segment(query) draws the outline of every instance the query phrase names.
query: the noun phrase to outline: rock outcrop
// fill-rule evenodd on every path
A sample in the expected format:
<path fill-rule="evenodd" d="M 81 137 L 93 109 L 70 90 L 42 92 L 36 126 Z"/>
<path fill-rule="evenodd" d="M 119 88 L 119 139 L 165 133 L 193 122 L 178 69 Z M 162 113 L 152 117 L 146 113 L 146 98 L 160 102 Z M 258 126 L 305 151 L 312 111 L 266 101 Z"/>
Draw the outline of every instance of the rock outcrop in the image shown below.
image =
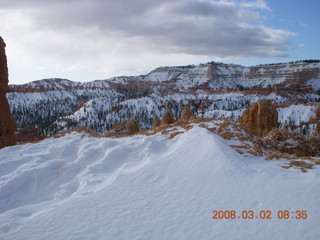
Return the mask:
<path fill-rule="evenodd" d="M 132 119 L 127 120 L 125 123 L 126 130 L 130 133 L 128 134 L 133 134 L 140 131 L 139 123 L 138 122 L 135 118 L 130 118 Z"/>
<path fill-rule="evenodd" d="M 316 131 L 314 133 L 311 137 L 307 138 L 297 132 L 289 131 L 286 129 L 281 129 L 275 128 L 271 131 L 270 131 L 262 141 L 264 148 L 270 150 L 293 155 L 298 156 L 307 156 L 320 157 L 320 137 Z"/>
<path fill-rule="evenodd" d="M 139 123 L 138 122 L 135 118 L 132 118 L 124 122 L 117 123 L 113 125 L 111 131 L 115 133 L 116 134 L 133 134 L 140 131 Z"/>
<path fill-rule="evenodd" d="M 273 104 L 271 100 L 268 100 L 264 99 L 251 106 L 243 112 L 243 113 L 239 120 L 241 124 L 249 133 L 259 137 L 263 137 L 272 130 L 272 129 L 277 127 L 278 123 L 278 112 L 275 105 Z"/>
<path fill-rule="evenodd" d="M 193 115 L 192 111 L 190 109 L 189 104 L 186 104 L 184 107 L 184 108 L 181 115 L 181 120 L 188 121 Z"/>
<path fill-rule="evenodd" d="M 153 116 L 153 122 L 152 127 L 153 129 L 159 126 L 160 126 L 161 122 L 160 118 L 155 114 Z"/>
<path fill-rule="evenodd" d="M 170 108 L 167 108 L 162 118 L 162 119 L 161 123 L 164 124 L 172 124 L 174 122 L 174 118 L 172 112 Z"/>
<path fill-rule="evenodd" d="M 6 93 L 9 92 L 8 79 L 8 75 L 7 60 L 5 52 L 5 47 L 6 45 L 1 37 L 0 38 L 0 148 L 7 146 L 15 145 L 16 143 L 15 132 L 16 126 L 15 121 L 10 112 L 9 105 L 6 97 Z"/>

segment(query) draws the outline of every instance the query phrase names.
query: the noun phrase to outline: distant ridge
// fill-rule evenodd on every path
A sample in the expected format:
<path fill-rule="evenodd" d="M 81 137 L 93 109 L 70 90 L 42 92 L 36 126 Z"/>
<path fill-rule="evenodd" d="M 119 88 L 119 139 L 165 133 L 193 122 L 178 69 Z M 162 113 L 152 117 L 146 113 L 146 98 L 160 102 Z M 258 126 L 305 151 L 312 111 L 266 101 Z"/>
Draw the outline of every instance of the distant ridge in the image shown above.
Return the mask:
<path fill-rule="evenodd" d="M 89 82 L 76 82 L 65 79 L 59 79 L 55 78 L 40 80 L 20 85 L 10 85 L 10 91 L 7 95 L 10 105 L 11 111 L 17 120 L 18 127 L 22 129 L 29 127 L 35 128 L 40 135 L 51 135 L 58 132 L 85 126 L 101 132 L 110 129 L 115 124 L 133 118 L 138 120 L 141 130 L 151 128 L 154 113 L 161 118 L 166 108 L 170 108 L 175 118 L 180 116 L 185 104 L 189 104 L 192 114 L 207 117 L 221 117 L 233 119 L 238 119 L 245 109 L 262 99 L 273 99 L 279 104 L 287 106 L 291 104 L 310 104 L 320 101 L 320 60 L 302 60 L 288 63 L 268 64 L 249 67 L 233 64 L 211 62 L 197 65 L 162 67 L 156 68 L 146 75 L 114 77 L 106 80 L 97 80 Z M 292 115 L 288 114 L 281 121 L 286 121 L 295 127 L 299 126 L 300 132 L 308 133 L 308 130 L 302 130 L 306 127 L 310 128 L 310 124 L 303 127 L 298 119 L 310 119 L 313 114 L 314 108 L 305 108 L 311 115 L 307 118 L 300 113 L 295 113 L 297 117 L 293 122 Z"/>

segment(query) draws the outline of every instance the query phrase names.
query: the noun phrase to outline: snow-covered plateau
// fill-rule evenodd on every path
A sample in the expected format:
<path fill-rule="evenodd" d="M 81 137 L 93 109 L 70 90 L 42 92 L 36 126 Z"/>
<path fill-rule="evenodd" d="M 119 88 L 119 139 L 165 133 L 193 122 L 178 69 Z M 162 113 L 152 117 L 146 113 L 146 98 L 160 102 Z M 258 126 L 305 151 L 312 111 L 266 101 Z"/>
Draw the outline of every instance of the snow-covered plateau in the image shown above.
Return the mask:
<path fill-rule="evenodd" d="M 168 240 L 242 239 L 313 240 L 319 239 L 320 233 L 319 191 L 320 177 L 320 164 L 304 174 L 295 168 L 282 169 L 283 159 L 266 161 L 261 157 L 244 157 L 229 146 L 226 140 L 203 128 L 195 126 L 191 129 L 169 140 L 166 135 L 157 134 L 150 136 L 138 135 L 121 138 L 96 138 L 84 133 L 71 133 L 59 138 L 50 138 L 38 143 L 29 143 L 0 149 L 0 239 L 10 240 L 31 239 L 104 239 L 121 240 L 125 239 Z M 236 211 L 236 219 L 213 219 L 215 211 Z M 260 214 L 270 211 L 270 219 L 263 219 Z M 244 219 L 248 212 L 253 211 L 253 219 Z M 288 211 L 290 216 L 286 220 L 283 216 L 284 211 Z"/>

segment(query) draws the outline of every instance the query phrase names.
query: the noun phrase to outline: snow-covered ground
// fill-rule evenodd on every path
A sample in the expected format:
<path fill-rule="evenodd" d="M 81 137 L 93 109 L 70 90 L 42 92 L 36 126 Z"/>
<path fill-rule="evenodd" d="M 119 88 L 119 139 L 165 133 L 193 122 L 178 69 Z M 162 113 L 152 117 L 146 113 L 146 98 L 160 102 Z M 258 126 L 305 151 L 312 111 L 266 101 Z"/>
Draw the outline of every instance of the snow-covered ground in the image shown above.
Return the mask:
<path fill-rule="evenodd" d="M 170 139 L 163 135 L 143 136 L 139 135 L 125 138 L 94 138 L 81 133 L 73 133 L 60 138 L 53 138 L 37 143 L 8 147 L 0 150 L 0 239 L 125 239 L 162 239 L 193 239 L 229 239 L 319 239 L 320 231 L 319 198 L 320 169 L 318 165 L 306 173 L 302 173 L 296 169 L 282 169 L 283 160 L 266 161 L 260 157 L 245 158 L 227 145 L 227 141 L 201 127 L 195 127 L 189 131 Z M 262 210 L 270 210 L 272 219 L 241 219 L 242 210 L 253 210 L 257 217 Z M 214 210 L 237 210 L 237 219 L 212 219 Z M 278 219 L 277 214 L 278 210 L 289 210 L 290 219 Z M 297 211 L 307 211 L 307 219 L 296 219 Z"/>

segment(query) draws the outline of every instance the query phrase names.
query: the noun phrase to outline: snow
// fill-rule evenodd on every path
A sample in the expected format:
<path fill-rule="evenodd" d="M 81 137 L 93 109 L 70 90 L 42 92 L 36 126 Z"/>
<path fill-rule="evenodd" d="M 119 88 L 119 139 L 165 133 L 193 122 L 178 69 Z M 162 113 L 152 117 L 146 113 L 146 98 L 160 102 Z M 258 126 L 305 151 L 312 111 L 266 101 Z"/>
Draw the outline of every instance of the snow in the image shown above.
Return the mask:
<path fill-rule="evenodd" d="M 283 108 L 277 108 L 278 112 L 278 121 L 282 124 L 292 124 L 298 126 L 303 122 L 307 122 L 311 119 L 309 118 L 315 118 L 316 106 L 307 106 L 300 104 L 298 105 L 291 105 L 287 107 Z"/>
<path fill-rule="evenodd" d="M 315 190 L 319 187 L 320 173 L 319 166 L 304 174 L 295 169 L 284 169 L 280 167 L 284 161 L 266 161 L 259 157 L 245 158 L 228 146 L 226 140 L 202 128 L 196 127 L 170 140 L 164 135 L 140 136 L 121 138 L 94 138 L 82 133 L 70 134 L 60 138 L 51 138 L 38 143 L 8 147 L 0 150 L 0 239 L 155 239 L 307 239 L 318 239 L 320 233 L 319 202 L 320 192 Z M 235 210 L 239 212 L 243 210 L 271 210 L 273 219 L 269 220 L 257 219 L 232 219 L 212 220 L 212 210 Z M 277 210 L 307 210 L 308 219 L 276 219 Z"/>
<path fill-rule="evenodd" d="M 320 77 L 319 74 L 317 79 L 312 79 L 306 82 L 307 85 L 311 85 L 313 89 L 313 90 L 318 91 L 320 90 Z"/>
<path fill-rule="evenodd" d="M 198 86 L 209 81 L 209 79 L 207 75 L 208 69 L 208 67 L 206 66 L 201 66 L 201 65 L 190 69 L 186 72 L 182 73 L 179 77 L 179 80 L 177 81 L 177 85 L 179 89 L 187 89 L 193 87 Z"/>
<path fill-rule="evenodd" d="M 241 110 L 228 111 L 222 110 L 214 110 L 208 111 L 203 114 L 203 117 L 210 118 L 227 118 L 236 120 L 240 118 L 242 114 L 245 109 L 243 109 Z"/>
<path fill-rule="evenodd" d="M 164 82 L 172 80 L 172 79 L 177 77 L 182 73 L 183 69 L 184 68 L 175 67 L 161 67 L 154 70 L 147 75 L 145 76 L 145 80 L 149 81 L 158 82 Z"/>

